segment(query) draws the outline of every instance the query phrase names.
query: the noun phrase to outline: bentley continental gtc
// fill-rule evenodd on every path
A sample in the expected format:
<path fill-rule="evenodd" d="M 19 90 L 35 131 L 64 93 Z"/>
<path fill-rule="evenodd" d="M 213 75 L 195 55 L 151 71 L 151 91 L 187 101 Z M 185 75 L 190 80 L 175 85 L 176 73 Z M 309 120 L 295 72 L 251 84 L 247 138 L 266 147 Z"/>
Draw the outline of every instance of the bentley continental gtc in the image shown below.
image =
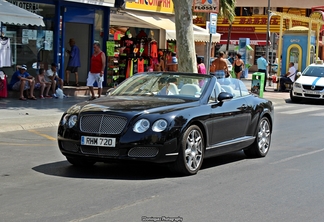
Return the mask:
<path fill-rule="evenodd" d="M 201 167 L 204 159 L 227 153 L 241 150 L 249 157 L 265 157 L 269 151 L 273 126 L 274 109 L 271 101 L 259 97 L 250 93 L 242 81 L 232 78 L 218 79 L 214 76 L 210 75 L 170 72 L 151 72 L 138 74 L 127 79 L 106 96 L 91 101 L 87 101 L 73 105 L 63 115 L 58 126 L 58 144 L 61 152 L 71 164 L 78 166 L 90 166 L 98 162 L 105 162 L 127 160 L 167 164 L 175 171 L 183 175 L 189 175 L 196 174 Z"/>

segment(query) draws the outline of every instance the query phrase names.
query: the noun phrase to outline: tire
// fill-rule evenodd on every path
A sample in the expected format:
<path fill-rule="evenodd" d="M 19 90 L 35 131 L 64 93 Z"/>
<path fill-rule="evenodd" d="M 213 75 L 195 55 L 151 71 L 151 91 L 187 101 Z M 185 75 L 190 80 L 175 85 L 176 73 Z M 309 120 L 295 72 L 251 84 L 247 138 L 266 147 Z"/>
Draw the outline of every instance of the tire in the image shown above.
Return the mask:
<path fill-rule="evenodd" d="M 97 162 L 95 161 L 87 160 L 82 158 L 72 157 L 74 158 L 70 157 L 66 157 L 69 163 L 70 163 L 75 166 L 82 167 L 87 167 L 92 166 Z"/>
<path fill-rule="evenodd" d="M 202 132 L 198 126 L 192 125 L 184 132 L 180 146 L 179 155 L 175 163 L 173 164 L 172 169 L 184 176 L 193 175 L 197 173 L 201 167 L 203 162 L 205 146 L 204 148 L 204 138 Z"/>
<path fill-rule="evenodd" d="M 290 98 L 293 103 L 298 103 L 303 99 L 298 97 L 293 96 L 292 91 L 291 89 L 290 91 Z"/>
<path fill-rule="evenodd" d="M 269 150 L 271 141 L 271 128 L 270 123 L 267 117 L 263 117 L 259 122 L 257 134 L 255 140 L 252 145 L 251 145 L 246 149 L 244 151 L 245 155 L 249 157 L 265 157 L 267 154 Z"/>

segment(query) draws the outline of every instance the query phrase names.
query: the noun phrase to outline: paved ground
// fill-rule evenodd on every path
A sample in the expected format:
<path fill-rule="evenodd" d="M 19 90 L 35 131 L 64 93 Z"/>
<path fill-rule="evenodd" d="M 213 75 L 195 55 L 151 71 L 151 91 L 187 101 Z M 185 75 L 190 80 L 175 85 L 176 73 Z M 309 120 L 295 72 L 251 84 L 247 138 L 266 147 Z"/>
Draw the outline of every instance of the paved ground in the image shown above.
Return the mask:
<path fill-rule="evenodd" d="M 44 127 L 53 126 L 57 126 L 59 122 L 61 116 L 64 111 L 74 104 L 80 102 L 88 100 L 89 96 L 75 96 L 62 99 L 49 99 L 41 100 L 39 99 L 35 101 L 33 100 L 21 101 L 16 98 L 0 98 L 0 132 L 12 131 L 21 130 L 26 130 Z M 275 92 L 275 88 L 272 83 L 272 86 L 267 86 L 263 97 L 273 101 L 275 105 L 279 103 L 284 103 L 286 99 L 289 99 L 289 93 L 283 92 Z M 251 87 L 251 78 L 243 79 L 243 81 L 249 90 Z"/>

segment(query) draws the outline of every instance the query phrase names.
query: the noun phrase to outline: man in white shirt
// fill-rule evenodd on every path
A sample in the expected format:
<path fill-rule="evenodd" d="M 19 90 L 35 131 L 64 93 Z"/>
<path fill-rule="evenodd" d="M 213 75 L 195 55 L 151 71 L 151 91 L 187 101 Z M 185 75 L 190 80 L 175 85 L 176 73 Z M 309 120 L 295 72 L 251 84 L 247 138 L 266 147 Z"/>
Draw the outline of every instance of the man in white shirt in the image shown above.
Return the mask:
<path fill-rule="evenodd" d="M 47 70 L 46 75 L 46 81 L 48 81 L 52 83 L 52 89 L 53 97 L 58 98 L 58 96 L 56 94 L 56 86 L 57 82 L 58 82 L 60 89 L 63 90 L 63 79 L 60 78 L 57 73 L 57 65 L 54 63 L 51 64 L 51 69 Z"/>
<path fill-rule="evenodd" d="M 285 76 L 280 78 L 280 90 L 278 91 L 285 91 L 286 89 L 285 83 L 293 83 L 295 80 L 296 73 L 297 71 L 295 67 L 294 68 L 294 64 L 295 63 L 291 62 L 289 64 L 289 69 L 287 73 L 286 72 Z"/>

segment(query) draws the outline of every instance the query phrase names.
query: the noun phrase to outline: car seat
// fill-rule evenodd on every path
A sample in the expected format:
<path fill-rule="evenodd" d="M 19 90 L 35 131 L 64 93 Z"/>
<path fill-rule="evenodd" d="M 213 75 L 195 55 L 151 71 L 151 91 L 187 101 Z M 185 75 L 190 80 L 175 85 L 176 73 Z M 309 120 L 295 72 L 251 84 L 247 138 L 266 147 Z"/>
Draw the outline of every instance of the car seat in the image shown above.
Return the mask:
<path fill-rule="evenodd" d="M 169 91 L 172 95 L 176 95 L 180 93 L 179 92 L 177 85 L 173 83 L 169 83 L 168 89 Z"/>
<path fill-rule="evenodd" d="M 200 92 L 200 87 L 198 85 L 194 84 L 186 84 L 184 85 L 183 85 L 181 89 L 179 94 L 183 95 L 194 96 L 198 93 Z"/>

